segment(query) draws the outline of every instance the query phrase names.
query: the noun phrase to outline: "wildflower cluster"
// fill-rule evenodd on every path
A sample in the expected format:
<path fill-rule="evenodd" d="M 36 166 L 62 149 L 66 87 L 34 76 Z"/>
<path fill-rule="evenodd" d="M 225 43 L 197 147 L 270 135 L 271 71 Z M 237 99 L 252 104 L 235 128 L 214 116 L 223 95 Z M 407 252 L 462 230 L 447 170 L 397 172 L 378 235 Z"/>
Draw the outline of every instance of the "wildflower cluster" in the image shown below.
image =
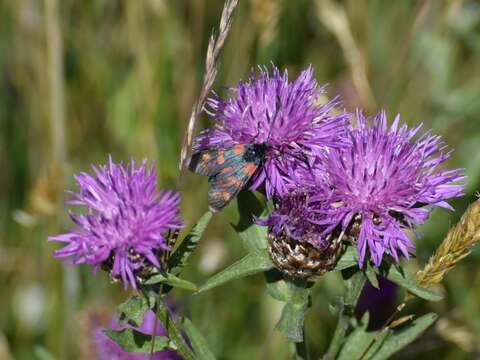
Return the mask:
<path fill-rule="evenodd" d="M 207 113 L 215 122 L 215 126 L 204 131 L 195 139 L 194 148 L 199 151 L 213 148 L 220 151 L 241 144 L 263 144 L 266 150 L 263 159 L 246 185 L 251 189 L 263 189 L 268 199 L 274 200 L 275 209 L 268 219 L 258 221 L 268 227 L 272 238 L 288 238 L 290 242 L 304 244 L 323 252 L 330 247 L 337 249 L 339 242 L 347 242 L 357 247 L 360 267 L 368 260 L 378 267 L 386 256 L 398 262 L 401 256 L 408 258 L 415 248 L 407 233 L 427 220 L 432 207 L 451 208 L 446 200 L 462 195 L 463 186 L 456 183 L 464 177 L 459 170 L 443 170 L 439 167 L 451 154 L 438 136 L 428 133 L 419 136 L 421 126 L 410 129 L 396 117 L 390 127 L 384 111 L 369 120 L 359 111 L 354 115 L 339 109 L 341 103 L 337 99 L 321 104 L 320 97 L 325 91 L 313 78 L 313 69 L 309 67 L 290 83 L 287 75 L 274 67 L 271 73 L 262 67 L 258 77 L 253 76 L 231 89 L 232 96 L 224 100 L 215 95 L 207 100 Z M 179 196 L 173 192 L 157 193 L 155 172 L 144 164 L 137 168 L 133 162 L 129 166 L 115 165 L 110 158 L 108 166 L 94 168 L 95 177 L 82 173 L 76 177 L 80 190 L 69 203 L 87 208 L 86 214 L 71 214 L 71 218 L 79 227 L 74 231 L 50 238 L 68 244 L 55 255 L 59 257 L 70 257 L 75 264 L 83 263 L 108 269 L 113 277 L 135 286 L 145 270 L 160 269 L 159 253 L 169 249 L 166 239 L 168 232 L 180 229 L 182 225 L 178 210 Z M 227 193 L 241 190 L 226 188 Z"/>
<path fill-rule="evenodd" d="M 268 266 L 275 266 L 295 280 L 321 275 L 335 268 L 339 257 L 347 247 L 355 247 L 360 269 L 369 263 L 379 268 L 385 260 L 398 263 L 402 257 L 409 258 L 416 248 L 408 235 L 426 221 L 434 207 L 452 209 L 448 201 L 463 194 L 463 185 L 457 183 L 464 178 L 460 169 L 446 170 L 441 167 L 451 154 L 439 137 L 428 132 L 420 133 L 421 126 L 411 128 L 401 123 L 398 114 L 389 126 L 384 110 L 369 119 L 359 109 L 354 115 L 342 109 L 338 98 L 321 102 L 325 90 L 313 78 L 313 69 L 309 67 L 290 83 L 287 72 L 281 73 L 274 65 L 272 71 L 260 67 L 259 74 L 231 89 L 231 95 L 226 101 L 215 94 L 206 101 L 206 113 L 216 122 L 213 127 L 205 130 L 195 139 L 193 147 L 195 152 L 188 162 L 189 169 L 210 178 L 209 207 L 212 212 L 221 210 L 244 188 L 262 191 L 273 204 L 273 211 L 265 218 L 255 219 L 256 224 L 268 227 Z M 88 264 L 96 271 L 100 268 L 109 272 L 113 279 L 122 281 L 125 287 L 142 288 L 142 293 L 158 292 L 157 311 L 162 309 L 161 299 L 173 286 L 197 292 L 199 287 L 177 276 L 196 244 L 188 241 L 177 247 L 172 257 L 177 263 L 168 262 L 174 236 L 183 227 L 179 207 L 179 193 L 172 191 L 158 192 L 156 171 L 145 163 L 115 164 L 110 157 L 107 165 L 93 168 L 93 175 L 82 173 L 75 177 L 79 190 L 71 193 L 70 205 L 79 206 L 82 210 L 69 214 L 76 226 L 73 230 L 49 238 L 66 244 L 54 254 L 74 264 Z M 154 351 L 155 335 L 167 335 L 151 326 L 145 331 L 147 316 L 142 327 L 125 328 L 116 323 L 111 326 L 121 334 L 127 330 L 147 340 L 151 339 L 151 359 L 194 358 L 195 346 L 204 341 L 187 342 L 182 332 L 175 326 L 169 327 L 172 343 L 164 346 L 177 352 Z M 98 358 L 145 359 L 144 355 L 127 353 L 118 343 L 131 343 L 131 339 L 124 338 L 117 343 L 99 332 L 97 339 Z M 309 298 L 306 286 L 301 297 L 305 302 L 293 323 L 302 325 Z M 135 306 L 124 307 L 155 319 L 154 314 L 147 309 L 138 310 L 138 299 L 134 299 Z M 205 226 L 199 222 L 190 236 L 198 239 Z M 295 342 L 301 341 L 302 329 L 293 329 L 290 335 Z M 223 278 L 254 272 L 259 269 L 243 269 Z M 190 328 L 189 334 L 197 337 L 198 333 Z M 261 257 L 262 271 L 267 257 Z M 147 306 L 153 307 L 150 297 Z M 210 219 L 208 212 L 202 219 Z M 357 262 L 353 259 L 350 268 Z"/>
<path fill-rule="evenodd" d="M 308 243 L 321 251 L 342 241 L 357 246 L 360 267 L 369 259 L 377 267 L 386 256 L 398 262 L 401 256 L 408 258 L 415 248 L 407 233 L 426 221 L 433 206 L 451 209 L 446 200 L 462 195 L 463 186 L 456 183 L 463 178 L 460 170 L 442 170 L 440 166 L 451 154 L 438 136 L 429 133 L 419 134 L 421 126 L 410 129 L 396 117 L 389 127 L 384 110 L 369 120 L 360 110 L 354 115 L 338 109 L 341 103 L 336 99 L 321 106 L 319 96 L 325 91 L 313 79 L 311 66 L 290 84 L 286 72 L 282 75 L 274 66 L 271 75 L 263 68 L 258 75 L 232 89 L 232 95 L 227 101 L 214 97 L 208 100 L 208 113 L 216 122 L 215 127 L 205 130 L 196 140 L 196 148 L 200 150 L 214 147 L 220 149 L 240 144 L 266 144 L 267 150 L 264 161 L 252 177 L 249 184 L 251 189 L 263 188 L 268 198 L 274 201 L 275 209 L 269 218 L 259 222 L 269 227 L 270 233 L 274 238 L 286 237 L 299 244 Z"/>

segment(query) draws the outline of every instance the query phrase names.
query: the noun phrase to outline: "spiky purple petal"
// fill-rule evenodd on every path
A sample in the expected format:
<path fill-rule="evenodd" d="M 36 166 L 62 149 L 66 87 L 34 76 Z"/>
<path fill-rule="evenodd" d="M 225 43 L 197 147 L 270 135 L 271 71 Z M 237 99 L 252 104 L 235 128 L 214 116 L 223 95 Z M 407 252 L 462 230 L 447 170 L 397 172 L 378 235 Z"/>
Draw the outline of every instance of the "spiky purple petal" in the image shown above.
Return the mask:
<path fill-rule="evenodd" d="M 428 219 L 432 207 L 451 208 L 446 200 L 463 195 L 463 185 L 456 183 L 464 178 L 460 169 L 444 170 L 439 167 L 450 155 L 438 136 L 428 133 L 416 138 L 421 126 L 411 129 L 401 124 L 398 115 L 388 129 L 386 115 L 382 112 L 369 122 L 359 111 L 356 126 L 351 128 L 347 135 L 348 145 L 330 149 L 321 163 L 321 169 L 314 168 L 315 177 L 304 176 L 304 171 L 296 171 L 294 176 L 302 189 L 300 193 L 293 192 L 277 199 L 276 208 L 267 220 L 260 221 L 275 233 L 285 232 L 298 241 L 305 241 L 301 238 L 313 231 L 318 232 L 317 243 L 319 237 L 334 239 L 344 233 L 350 241 L 356 241 L 360 267 L 368 258 L 378 267 L 387 254 L 397 263 L 402 256 L 407 258 L 414 250 L 414 245 L 407 234 L 407 230 L 413 230 Z M 356 222 L 358 232 L 351 229 Z M 300 198 L 298 194 L 309 194 Z"/>
<path fill-rule="evenodd" d="M 207 112 L 216 122 L 215 126 L 202 132 L 195 140 L 194 147 L 198 150 L 214 147 L 221 148 L 230 147 L 236 144 L 268 143 L 270 147 L 264 164 L 255 174 L 250 184 L 251 189 L 256 189 L 264 184 L 267 196 L 271 199 L 275 196 L 285 194 L 288 190 L 297 186 L 294 175 L 298 168 L 303 168 L 309 174 L 310 162 L 325 155 L 327 148 L 335 148 L 343 146 L 350 114 L 343 112 L 334 114 L 333 110 L 341 104 L 335 99 L 322 105 L 318 104 L 320 95 L 324 93 L 324 87 L 319 87 L 313 76 L 313 68 L 309 67 L 301 73 L 297 79 L 290 83 L 286 70 L 283 74 L 274 65 L 270 76 L 267 68 L 260 68 L 259 77 L 251 76 L 247 82 L 241 82 L 231 90 L 232 96 L 225 101 L 215 96 L 207 99 Z"/>
<path fill-rule="evenodd" d="M 145 160 L 138 168 L 133 161 L 127 166 L 115 164 L 110 157 L 107 165 L 93 168 L 93 176 L 86 173 L 81 173 L 74 177 L 79 186 L 79 191 L 70 195 L 74 198 L 67 203 L 85 208 L 84 213 L 71 213 L 70 217 L 77 227 L 70 232 L 50 237 L 49 240 L 62 242 L 66 244 L 63 248 L 55 252 L 56 258 L 67 257 L 72 264 L 89 264 L 96 269 L 107 261 L 111 262 L 111 275 L 122 280 L 126 288 L 130 284 L 135 288 L 137 283 L 135 273 L 147 266 L 160 267 L 156 253 L 169 249 L 166 238 L 167 231 L 180 229 L 183 225 L 179 215 L 179 193 L 171 191 L 157 192 L 157 179 L 154 167 L 148 168 Z"/>
<path fill-rule="evenodd" d="M 446 201 L 451 198 L 462 196 L 464 185 L 455 183 L 464 178 L 460 170 L 443 170 L 439 167 L 450 155 L 439 136 L 426 133 L 415 140 L 421 126 L 412 129 L 400 124 L 398 115 L 389 129 L 385 112 L 381 112 L 369 122 L 359 111 L 357 117 L 357 125 L 351 129 L 348 136 L 350 145 L 340 149 L 331 149 L 325 162 L 325 169 L 319 176 L 323 181 L 322 190 L 317 191 L 315 211 L 322 215 L 326 227 L 341 226 L 342 230 L 347 231 L 354 216 L 361 216 L 360 232 L 357 240 L 360 266 L 368 256 L 377 267 L 387 253 L 398 263 L 400 256 L 408 257 L 414 249 L 414 245 L 405 231 L 423 223 L 427 220 L 432 207 L 451 208 Z"/>

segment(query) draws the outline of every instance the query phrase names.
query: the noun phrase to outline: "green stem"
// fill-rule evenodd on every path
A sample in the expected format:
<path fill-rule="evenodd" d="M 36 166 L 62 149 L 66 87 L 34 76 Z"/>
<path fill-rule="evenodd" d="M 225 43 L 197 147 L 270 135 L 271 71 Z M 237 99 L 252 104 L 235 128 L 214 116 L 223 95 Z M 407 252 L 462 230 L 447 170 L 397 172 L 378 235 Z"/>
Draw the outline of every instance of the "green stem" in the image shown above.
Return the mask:
<path fill-rule="evenodd" d="M 346 293 L 344 297 L 343 306 L 339 314 L 339 319 L 330 345 L 323 359 L 326 360 L 334 360 L 338 354 L 344 342 L 345 337 L 350 324 L 351 319 L 354 315 L 355 306 L 363 288 L 365 280 L 364 274 L 360 271 L 358 271 L 346 280 Z"/>
<path fill-rule="evenodd" d="M 349 325 L 349 318 L 345 316 L 340 315 L 334 334 L 327 352 L 323 359 L 326 360 L 334 360 L 338 353 L 343 343 L 343 341 Z"/>
<path fill-rule="evenodd" d="M 158 324 L 158 317 L 160 306 L 160 304 L 162 300 L 163 286 L 165 284 L 161 283 L 159 289 L 158 294 L 155 303 L 155 318 L 152 337 L 153 336 L 149 360 L 153 360 L 154 351 L 156 339 L 156 331 Z"/>
<path fill-rule="evenodd" d="M 170 339 L 177 347 L 176 351 L 181 355 L 183 359 L 188 360 L 196 360 L 194 355 L 186 343 L 180 329 L 178 327 L 173 318 L 170 317 L 168 310 L 164 304 L 159 304 L 159 310 L 157 314 L 160 321 L 164 326 L 167 331 L 168 335 Z"/>
<path fill-rule="evenodd" d="M 295 355 L 294 359 L 297 360 L 310 360 L 310 357 L 308 349 L 307 336 L 305 326 L 304 324 L 303 329 L 303 341 L 301 342 L 295 342 Z"/>
<path fill-rule="evenodd" d="M 164 303 L 165 297 L 163 294 L 163 288 L 164 284 L 162 283 L 159 288 L 157 298 L 155 304 L 156 309 L 155 310 L 156 315 L 155 326 L 158 318 L 160 320 L 167 332 L 169 339 L 174 343 L 177 348 L 176 351 L 186 360 L 195 360 L 195 356 L 187 344 L 180 330 L 175 323 L 174 319 L 169 316 L 170 315 L 167 307 Z M 175 243 L 179 233 L 180 232 L 176 231 L 172 234 L 170 232 L 167 237 L 172 248 Z M 170 258 L 170 251 L 163 254 L 162 262 L 167 264 Z M 155 340 L 155 332 L 152 342 L 152 351 L 150 355 L 150 360 L 152 359 Z M 156 325 L 153 329 L 156 330 Z"/>

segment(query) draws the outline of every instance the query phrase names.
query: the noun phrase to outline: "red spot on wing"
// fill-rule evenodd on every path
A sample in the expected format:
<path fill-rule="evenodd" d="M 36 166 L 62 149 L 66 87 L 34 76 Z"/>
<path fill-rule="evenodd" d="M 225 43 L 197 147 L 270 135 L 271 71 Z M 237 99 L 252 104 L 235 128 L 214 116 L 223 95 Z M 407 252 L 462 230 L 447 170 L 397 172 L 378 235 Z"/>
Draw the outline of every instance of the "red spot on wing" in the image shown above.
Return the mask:
<path fill-rule="evenodd" d="M 244 154 L 245 150 L 245 145 L 235 145 L 233 148 L 234 154 L 240 156 L 240 155 Z"/>
<path fill-rule="evenodd" d="M 234 176 L 231 176 L 225 179 L 220 182 L 220 186 L 224 187 L 228 187 L 232 186 L 234 187 L 238 187 L 242 186 L 242 182 L 239 180 Z"/>
<path fill-rule="evenodd" d="M 224 174 L 226 174 L 234 171 L 234 168 L 232 166 L 228 166 L 224 168 L 223 168 L 221 172 Z"/>
<path fill-rule="evenodd" d="M 224 151 L 224 149 L 221 149 L 218 151 L 217 162 L 220 166 L 221 165 L 225 162 Z"/>
<path fill-rule="evenodd" d="M 250 176 L 252 176 L 257 168 L 257 165 L 253 163 L 247 163 L 244 167 L 244 172 Z"/>

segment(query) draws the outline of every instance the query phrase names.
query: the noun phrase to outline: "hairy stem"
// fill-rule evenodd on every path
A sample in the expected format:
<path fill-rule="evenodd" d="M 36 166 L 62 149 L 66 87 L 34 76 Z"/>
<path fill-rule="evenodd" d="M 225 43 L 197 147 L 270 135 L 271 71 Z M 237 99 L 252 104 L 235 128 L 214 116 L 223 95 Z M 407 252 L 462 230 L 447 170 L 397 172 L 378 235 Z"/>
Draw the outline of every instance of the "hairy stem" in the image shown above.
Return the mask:
<path fill-rule="evenodd" d="M 308 349 L 307 337 L 305 325 L 303 327 L 303 341 L 301 342 L 295 342 L 295 355 L 294 359 L 297 360 L 310 360 L 310 357 Z"/>
<path fill-rule="evenodd" d="M 169 337 L 175 344 L 178 347 L 177 352 L 185 359 L 194 359 L 194 356 L 187 344 L 185 342 L 181 332 L 176 326 L 173 319 L 170 319 L 168 308 L 164 303 L 165 297 L 163 293 L 164 284 L 162 282 L 159 287 L 155 304 L 155 318 L 152 345 L 149 359 L 153 360 L 153 351 L 155 347 L 156 334 L 155 333 L 157 328 L 158 320 L 160 320 L 166 330 Z M 169 232 L 167 237 L 169 246 L 173 248 L 178 238 L 179 231 Z M 162 259 L 161 259 L 163 263 L 168 264 L 171 255 L 170 251 L 163 252 Z"/>
<path fill-rule="evenodd" d="M 351 319 L 354 315 L 355 306 L 363 288 L 365 277 L 361 271 L 356 271 L 351 277 L 346 280 L 346 293 L 343 301 L 343 305 L 339 314 L 339 319 L 333 337 L 326 354 L 323 359 L 326 360 L 331 360 L 335 359 L 343 344 Z"/>

